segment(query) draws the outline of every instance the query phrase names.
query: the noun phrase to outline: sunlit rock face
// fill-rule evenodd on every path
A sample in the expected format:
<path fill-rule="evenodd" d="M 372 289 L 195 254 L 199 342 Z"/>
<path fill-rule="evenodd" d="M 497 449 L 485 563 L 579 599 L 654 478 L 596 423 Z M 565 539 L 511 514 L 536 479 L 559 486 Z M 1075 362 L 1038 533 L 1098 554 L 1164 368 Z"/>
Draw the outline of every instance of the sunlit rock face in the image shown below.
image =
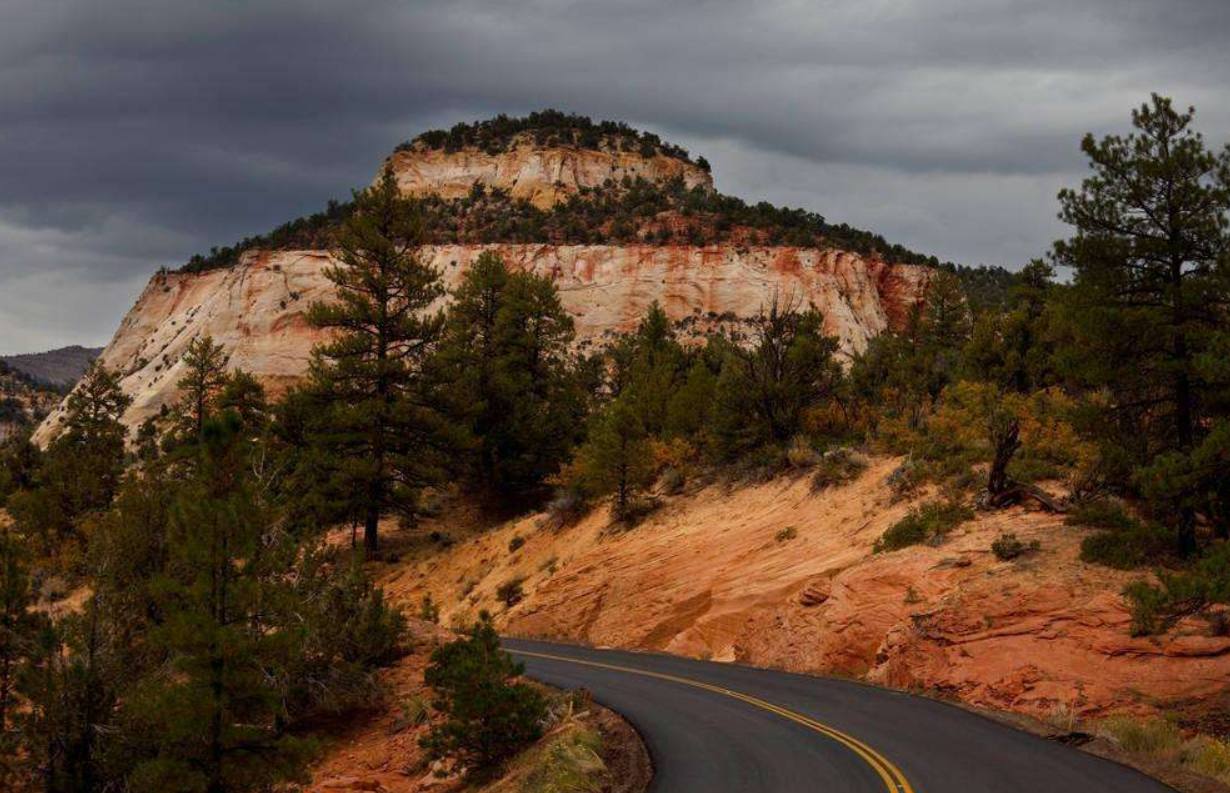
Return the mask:
<path fill-rule="evenodd" d="M 634 152 L 585 149 L 575 146 L 544 147 L 526 140 L 502 152 L 493 154 L 474 148 L 451 152 L 418 146 L 394 153 L 386 162 L 393 172 L 402 191 L 409 195 L 437 194 L 444 198 L 457 198 L 467 195 L 475 184 L 507 190 L 513 198 L 526 199 L 543 209 L 581 188 L 602 186 L 606 181 L 640 177 L 650 181 L 664 181 L 678 177 L 690 188 L 698 185 L 713 188 L 710 174 L 698 166 L 663 154 L 646 157 Z"/>
<path fill-rule="evenodd" d="M 696 246 L 635 243 L 622 245 L 458 244 L 425 247 L 420 254 L 441 272 L 445 285 L 452 288 L 483 251 L 496 250 L 511 266 L 549 276 L 558 286 L 564 306 L 575 318 L 579 344 L 595 344 L 617 332 L 630 329 L 656 300 L 674 320 L 687 320 L 684 335 L 699 338 L 705 331 L 751 317 L 775 300 L 816 307 L 824 314 L 827 331 L 838 339 L 845 354 L 861 350 L 872 336 L 901 323 L 925 290 L 929 270 L 920 266 L 898 265 L 832 248 L 770 247 L 731 243 Z M 305 322 L 306 309 L 314 302 L 332 300 L 335 292 L 324 271 L 336 260 L 326 250 L 251 250 L 233 267 L 200 273 L 158 273 L 151 280 L 101 356 L 104 365 L 120 373 L 123 388 L 134 400 L 124 420 L 131 428 L 177 399 L 184 351 L 192 340 L 207 333 L 224 348 L 232 366 L 250 371 L 276 396 L 305 375 L 312 347 L 326 337 Z M 416 147 L 396 152 L 387 161 L 406 194 L 436 193 L 448 198 L 466 195 L 477 182 L 545 207 L 581 187 L 594 187 L 625 176 L 659 180 L 681 178 L 690 186 L 711 187 L 710 173 L 693 164 L 668 156 L 566 147 L 545 148 L 526 141 L 496 155 L 473 149 L 452 152 Z M 57 435 L 62 409 L 58 409 L 36 430 L 35 441 L 45 444 Z"/>

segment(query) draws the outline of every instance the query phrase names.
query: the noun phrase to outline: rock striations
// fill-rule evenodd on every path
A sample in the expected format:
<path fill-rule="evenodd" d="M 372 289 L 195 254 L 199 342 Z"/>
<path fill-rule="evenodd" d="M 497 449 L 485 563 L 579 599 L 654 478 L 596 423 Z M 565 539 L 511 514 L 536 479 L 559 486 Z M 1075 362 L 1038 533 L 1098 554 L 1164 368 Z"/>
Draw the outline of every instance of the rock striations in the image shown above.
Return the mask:
<path fill-rule="evenodd" d="M 846 352 L 861 350 L 870 338 L 902 320 L 926 288 L 928 269 L 832 248 L 768 246 L 728 242 L 706 245 L 658 245 L 637 241 L 615 245 L 461 244 L 428 246 L 422 253 L 440 270 L 447 285 L 453 286 L 482 251 L 494 248 L 515 266 L 550 275 L 558 284 L 565 307 L 574 315 L 581 344 L 632 327 L 652 301 L 660 302 L 674 320 L 687 320 L 698 331 L 719 323 L 753 315 L 776 297 L 813 303 L 825 316 L 828 329 Z M 192 339 L 208 333 L 225 348 L 232 365 L 252 372 L 276 394 L 304 375 L 312 346 L 323 337 L 304 322 L 307 306 L 333 296 L 323 271 L 333 260 L 328 250 L 250 250 L 232 267 L 199 273 L 160 273 L 153 277 L 101 356 L 105 365 L 120 372 L 123 388 L 134 400 L 125 421 L 131 428 L 176 399 L 183 352 Z M 471 146 L 453 150 L 416 143 L 399 148 L 387 161 L 404 193 L 454 199 L 467 195 L 477 183 L 546 208 L 582 188 L 596 188 L 625 176 L 653 181 L 682 180 L 687 187 L 713 188 L 707 169 L 665 152 L 543 143 L 525 136 L 497 151 Z M 61 412 L 56 410 L 37 431 L 35 441 L 45 444 L 55 437 Z"/>

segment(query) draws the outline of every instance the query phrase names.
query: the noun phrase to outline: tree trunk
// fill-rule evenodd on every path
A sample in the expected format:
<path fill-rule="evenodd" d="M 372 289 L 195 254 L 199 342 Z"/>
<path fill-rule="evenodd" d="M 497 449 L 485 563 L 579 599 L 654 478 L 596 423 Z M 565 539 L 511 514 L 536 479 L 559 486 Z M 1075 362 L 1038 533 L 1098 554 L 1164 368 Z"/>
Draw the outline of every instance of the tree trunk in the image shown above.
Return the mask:
<path fill-rule="evenodd" d="M 364 527 L 364 544 L 365 556 L 370 559 L 374 557 L 378 550 L 378 528 L 382 487 L 379 482 L 372 486 L 370 500 L 366 511 Z"/>
<path fill-rule="evenodd" d="M 992 429 L 992 442 L 994 446 L 994 458 L 992 463 L 988 480 L 988 491 L 993 497 L 1007 490 L 1010 485 L 1006 470 L 1009 463 L 1021 446 L 1019 439 L 1019 422 L 1013 418 L 1005 426 Z"/>
<path fill-rule="evenodd" d="M 1188 369 L 1190 354 L 1183 326 L 1185 319 L 1183 306 L 1181 265 L 1176 265 L 1172 276 L 1176 283 L 1175 312 L 1176 336 L 1174 342 L 1174 357 L 1177 364 L 1173 388 L 1174 392 L 1176 428 L 1177 439 L 1181 452 L 1187 456 L 1191 453 L 1194 443 L 1194 423 L 1191 384 Z M 1196 552 L 1195 519 L 1194 509 L 1189 505 L 1182 505 L 1179 510 L 1178 541 L 1178 552 L 1181 557 L 1188 557 Z"/>

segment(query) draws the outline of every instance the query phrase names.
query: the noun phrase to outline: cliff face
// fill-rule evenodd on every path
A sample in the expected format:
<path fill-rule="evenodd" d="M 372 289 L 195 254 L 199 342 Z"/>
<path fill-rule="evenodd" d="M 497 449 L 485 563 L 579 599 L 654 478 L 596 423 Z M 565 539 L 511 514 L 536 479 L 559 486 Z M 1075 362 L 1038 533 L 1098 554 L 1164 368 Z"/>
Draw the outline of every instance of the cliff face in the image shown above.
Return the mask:
<path fill-rule="evenodd" d="M 511 266 L 549 276 L 557 283 L 564 305 L 575 318 L 580 343 L 632 328 L 654 300 L 675 320 L 684 320 L 697 336 L 712 327 L 753 315 L 775 299 L 815 305 L 825 316 L 827 327 L 846 353 L 863 349 L 869 338 L 901 322 L 926 287 L 927 268 L 893 264 L 831 248 L 770 247 L 730 242 L 700 246 L 633 244 L 610 245 L 462 244 L 427 246 L 421 253 L 441 272 L 445 286 L 453 288 L 481 252 L 494 248 Z M 132 428 L 177 398 L 176 382 L 183 376 L 182 356 L 192 339 L 208 334 L 224 347 L 231 365 L 254 373 L 275 396 L 304 375 L 312 347 L 324 337 L 305 323 L 305 309 L 314 302 L 331 300 L 334 292 L 323 271 L 334 261 L 326 250 L 252 250 L 243 254 L 236 266 L 199 273 L 161 273 L 152 279 L 100 357 L 106 366 L 120 373 L 123 387 L 134 401 L 124 421 Z M 524 135 L 496 154 L 474 147 L 451 151 L 416 144 L 395 152 L 387 161 L 404 193 L 414 195 L 433 193 L 448 199 L 466 196 L 477 182 L 546 207 L 576 191 L 628 176 L 659 182 L 680 177 L 688 187 L 713 188 L 708 170 L 666 154 L 568 145 L 545 146 Z M 62 410 L 56 409 L 35 433 L 35 441 L 46 445 L 56 435 Z"/>
<path fill-rule="evenodd" d="M 600 187 L 607 179 L 620 180 L 625 176 L 653 181 L 681 178 L 689 188 L 699 184 L 712 189 L 712 179 L 708 172 L 693 164 L 661 154 L 647 157 L 631 152 L 586 149 L 574 146 L 543 147 L 526 141 L 504 152 L 492 154 L 474 148 L 451 152 L 420 147 L 396 152 L 385 162 L 392 168 L 400 188 L 408 195 L 436 194 L 447 199 L 466 196 L 476 183 L 508 190 L 513 198 L 525 199 L 542 208 L 547 208 L 580 187 Z"/>
<path fill-rule="evenodd" d="M 775 298 L 812 303 L 824 313 L 828 333 L 838 338 L 845 352 L 860 351 L 872 337 L 900 321 L 925 288 L 928 270 L 915 266 L 889 265 L 836 250 L 718 246 L 701 247 L 653 246 L 446 245 L 426 247 L 421 254 L 441 273 L 444 284 L 451 289 L 483 251 L 495 250 L 512 266 L 550 276 L 558 286 L 563 304 L 576 320 L 578 340 L 596 342 L 608 335 L 632 328 L 655 299 L 676 321 L 691 317 L 699 330 L 725 319 L 751 316 Z M 323 251 L 265 251 L 247 254 L 239 266 L 197 274 L 159 274 L 152 279 L 101 356 L 104 365 L 120 373 L 123 388 L 135 400 L 124 420 L 132 428 L 177 398 L 176 384 L 184 372 L 180 359 L 193 338 L 208 334 L 227 351 L 231 365 L 254 373 L 276 395 L 304 375 L 312 347 L 325 337 L 305 323 L 305 311 L 313 302 L 330 300 L 334 292 L 323 272 L 334 260 Z M 59 408 L 36 432 L 35 441 L 45 444 L 56 436 Z"/>

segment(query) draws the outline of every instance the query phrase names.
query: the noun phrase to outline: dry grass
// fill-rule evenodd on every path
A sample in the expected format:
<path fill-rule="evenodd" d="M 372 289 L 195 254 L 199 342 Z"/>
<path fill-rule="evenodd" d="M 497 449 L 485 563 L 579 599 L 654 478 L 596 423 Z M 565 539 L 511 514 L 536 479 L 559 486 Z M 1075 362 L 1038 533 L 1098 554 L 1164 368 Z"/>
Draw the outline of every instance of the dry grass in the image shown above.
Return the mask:
<path fill-rule="evenodd" d="M 1115 716 L 1104 720 L 1097 725 L 1098 734 L 1111 740 L 1129 754 L 1162 763 L 1174 765 L 1215 779 L 1230 786 L 1230 743 L 1203 735 L 1185 737 L 1177 725 L 1163 718 L 1138 719 L 1126 716 Z"/>
<path fill-rule="evenodd" d="M 600 755 L 602 739 L 598 731 L 573 718 L 569 718 L 536 745 L 517 758 L 500 781 L 484 789 L 485 793 L 597 793 L 603 789 L 608 777 L 607 768 Z"/>

